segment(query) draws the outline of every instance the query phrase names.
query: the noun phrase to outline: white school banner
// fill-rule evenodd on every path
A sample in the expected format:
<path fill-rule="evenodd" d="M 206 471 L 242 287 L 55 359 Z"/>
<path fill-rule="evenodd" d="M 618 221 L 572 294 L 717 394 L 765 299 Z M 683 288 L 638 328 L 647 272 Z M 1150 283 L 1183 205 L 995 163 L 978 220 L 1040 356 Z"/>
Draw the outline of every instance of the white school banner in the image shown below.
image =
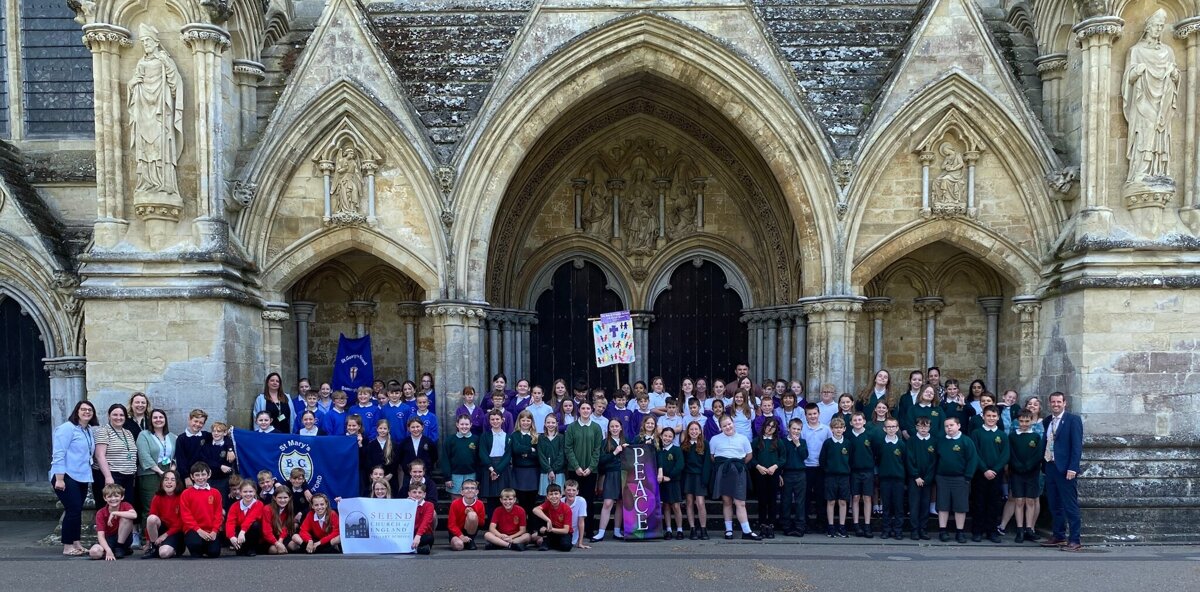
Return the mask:
<path fill-rule="evenodd" d="M 597 367 L 604 367 L 615 364 L 628 364 L 635 361 L 635 355 L 631 316 L 629 311 L 619 311 L 611 313 L 604 313 L 599 320 L 593 322 L 593 335 Z"/>
<path fill-rule="evenodd" d="M 381 554 L 414 553 L 412 545 L 414 537 L 416 502 L 410 499 L 391 499 L 343 498 L 338 505 L 342 549 L 344 554 Z"/>

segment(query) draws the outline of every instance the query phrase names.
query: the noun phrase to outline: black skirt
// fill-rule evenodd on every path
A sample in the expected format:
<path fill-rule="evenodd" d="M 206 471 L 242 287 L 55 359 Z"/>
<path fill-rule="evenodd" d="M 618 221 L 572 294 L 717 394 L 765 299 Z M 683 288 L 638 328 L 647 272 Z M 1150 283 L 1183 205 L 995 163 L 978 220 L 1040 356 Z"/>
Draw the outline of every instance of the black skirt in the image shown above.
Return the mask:
<path fill-rule="evenodd" d="M 621 500 L 623 484 L 622 473 L 619 471 L 604 474 L 603 477 L 602 499 L 607 500 Z"/>
<path fill-rule="evenodd" d="M 511 467 L 505 469 L 499 472 L 499 478 L 492 480 L 489 473 L 486 468 L 480 472 L 481 477 L 479 481 L 479 497 L 484 498 L 494 498 L 499 497 L 503 489 L 512 487 L 512 478 Z M 493 461 L 500 457 L 492 457 Z"/>
<path fill-rule="evenodd" d="M 679 503 L 683 501 L 683 497 L 681 491 L 681 483 L 677 481 L 659 483 L 659 490 L 661 501 L 668 504 Z"/>
<path fill-rule="evenodd" d="M 540 473 L 538 467 L 516 467 L 512 469 L 513 487 L 516 491 L 537 491 L 539 483 Z"/>
<path fill-rule="evenodd" d="M 687 495 L 701 496 L 708 497 L 708 483 L 705 482 L 701 474 L 686 474 L 683 476 L 682 489 L 682 494 Z"/>
<path fill-rule="evenodd" d="M 746 501 L 747 484 L 746 465 L 739 459 L 734 459 L 727 462 L 719 462 L 714 469 L 713 498 L 729 496 L 736 500 Z"/>

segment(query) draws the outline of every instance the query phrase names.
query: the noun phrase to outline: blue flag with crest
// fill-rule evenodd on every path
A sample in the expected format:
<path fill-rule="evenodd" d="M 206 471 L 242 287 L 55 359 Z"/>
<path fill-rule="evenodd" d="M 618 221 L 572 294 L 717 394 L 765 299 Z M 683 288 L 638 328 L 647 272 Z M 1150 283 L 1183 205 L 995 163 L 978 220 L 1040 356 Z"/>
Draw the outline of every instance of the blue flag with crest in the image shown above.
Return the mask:
<path fill-rule="evenodd" d="M 280 483 L 287 484 L 292 470 L 298 468 L 304 471 L 308 486 L 313 493 L 324 493 L 332 499 L 336 497 L 354 497 L 359 495 L 358 443 L 356 438 L 351 436 L 305 436 L 277 433 L 262 433 L 235 428 L 233 435 L 240 476 L 255 482 L 258 471 L 269 470 Z"/>
<path fill-rule="evenodd" d="M 357 338 L 349 338 L 340 333 L 337 353 L 333 366 L 332 374 L 333 382 L 331 387 L 335 390 L 342 390 L 346 392 L 351 403 L 355 401 L 355 390 L 360 387 L 371 387 L 374 380 L 370 334 Z"/>

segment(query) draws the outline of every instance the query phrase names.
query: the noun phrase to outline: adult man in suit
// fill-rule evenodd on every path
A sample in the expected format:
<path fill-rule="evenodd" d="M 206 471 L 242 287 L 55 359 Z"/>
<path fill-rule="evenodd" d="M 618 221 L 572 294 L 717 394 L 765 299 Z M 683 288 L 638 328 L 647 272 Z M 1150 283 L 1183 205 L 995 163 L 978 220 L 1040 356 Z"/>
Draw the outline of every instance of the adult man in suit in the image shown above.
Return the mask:
<path fill-rule="evenodd" d="M 1046 547 L 1059 547 L 1065 551 L 1075 552 L 1081 550 L 1080 535 L 1081 521 L 1076 478 L 1080 469 L 1083 435 L 1082 421 L 1079 416 L 1066 412 L 1065 394 L 1061 392 L 1054 392 L 1049 397 L 1050 416 L 1042 420 L 1045 431 L 1045 458 L 1046 492 L 1053 519 L 1053 536 L 1041 544 Z M 1067 527 L 1069 527 L 1069 540 L 1067 536 Z"/>

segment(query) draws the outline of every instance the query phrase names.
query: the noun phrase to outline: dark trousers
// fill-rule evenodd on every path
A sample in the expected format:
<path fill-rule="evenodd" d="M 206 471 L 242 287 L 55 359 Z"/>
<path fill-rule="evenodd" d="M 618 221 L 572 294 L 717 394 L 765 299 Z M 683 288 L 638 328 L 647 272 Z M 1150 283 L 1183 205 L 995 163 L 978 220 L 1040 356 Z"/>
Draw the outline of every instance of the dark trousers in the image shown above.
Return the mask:
<path fill-rule="evenodd" d="M 777 499 L 779 492 L 780 475 L 763 475 L 758 473 L 757 469 L 751 468 L 750 470 L 754 476 L 753 481 L 758 501 L 759 524 L 774 526 L 778 518 Z"/>
<path fill-rule="evenodd" d="M 1045 464 L 1045 485 L 1047 500 L 1052 516 L 1052 526 L 1053 536 L 1060 539 L 1067 539 L 1067 528 L 1069 527 L 1069 543 L 1080 543 L 1081 519 L 1077 487 L 1077 479 L 1067 480 L 1064 469 L 1059 469 L 1053 461 Z"/>
<path fill-rule="evenodd" d="M 818 526 L 823 526 L 825 522 L 824 473 L 822 467 L 805 467 L 806 481 L 806 494 L 805 496 L 808 507 L 807 513 L 815 515 Z"/>
<path fill-rule="evenodd" d="M 972 481 L 970 510 L 972 518 L 972 533 L 976 535 L 990 535 L 996 531 L 1003 506 L 1002 484 L 1002 475 L 997 474 L 995 478 L 990 480 L 986 479 L 982 473 L 976 473 Z"/>
<path fill-rule="evenodd" d="M 587 502 L 589 507 L 585 521 L 585 533 L 581 533 L 581 535 L 595 532 L 598 525 L 598 517 L 593 510 L 595 506 L 595 502 L 599 497 L 596 492 L 597 482 L 597 473 L 593 471 L 592 473 L 585 477 L 576 475 L 572 475 L 568 473 L 567 478 L 576 480 L 579 484 L 579 495 L 583 497 Z"/>
<path fill-rule="evenodd" d="M 796 470 L 784 472 L 781 503 L 780 526 L 785 529 L 794 529 L 802 532 L 806 530 L 806 507 L 807 471 Z"/>
<path fill-rule="evenodd" d="M 251 551 L 259 551 L 263 542 L 261 522 L 255 521 L 246 532 L 245 544 L 235 553 L 240 556 L 248 554 Z"/>
<path fill-rule="evenodd" d="M 926 531 L 929 517 L 930 494 L 932 485 L 933 484 L 927 481 L 924 486 L 917 486 L 914 479 L 908 479 L 908 494 L 910 521 L 911 528 L 916 531 Z"/>
<path fill-rule="evenodd" d="M 420 535 L 420 539 L 418 543 L 418 548 L 425 547 L 431 547 L 434 543 L 434 534 L 430 533 Z"/>
<path fill-rule="evenodd" d="M 68 475 L 64 475 L 65 488 L 61 491 L 54 489 L 55 494 L 64 507 L 61 532 L 61 540 L 64 545 L 72 544 L 81 540 L 82 513 L 83 504 L 87 494 L 88 484 L 74 480 Z M 54 482 L 52 477 L 51 482 L 52 490 Z M 102 497 L 99 504 L 103 504 Z"/>
<path fill-rule="evenodd" d="M 572 537 L 571 534 L 560 534 L 548 533 L 544 535 L 546 546 L 550 549 L 558 551 L 567 552 L 571 551 L 573 546 L 571 541 Z"/>
<path fill-rule="evenodd" d="M 883 512 L 882 530 L 886 533 L 890 530 L 900 532 L 903 526 L 904 508 L 903 502 L 904 494 L 904 483 L 902 479 L 896 478 L 881 478 L 879 482 L 880 500 Z"/>
<path fill-rule="evenodd" d="M 113 471 L 110 471 L 114 483 L 123 487 L 124 491 L 123 501 L 127 502 L 136 507 L 135 502 L 137 497 L 136 486 L 136 474 L 124 474 Z M 97 509 L 104 507 L 105 503 L 102 491 L 105 486 L 104 476 L 102 472 L 94 469 L 93 474 L 92 493 Z"/>
<path fill-rule="evenodd" d="M 188 531 L 185 536 L 185 545 L 191 557 L 196 558 L 206 557 L 211 558 L 219 557 L 221 552 L 219 537 L 211 541 L 206 541 L 200 537 L 196 531 Z"/>

